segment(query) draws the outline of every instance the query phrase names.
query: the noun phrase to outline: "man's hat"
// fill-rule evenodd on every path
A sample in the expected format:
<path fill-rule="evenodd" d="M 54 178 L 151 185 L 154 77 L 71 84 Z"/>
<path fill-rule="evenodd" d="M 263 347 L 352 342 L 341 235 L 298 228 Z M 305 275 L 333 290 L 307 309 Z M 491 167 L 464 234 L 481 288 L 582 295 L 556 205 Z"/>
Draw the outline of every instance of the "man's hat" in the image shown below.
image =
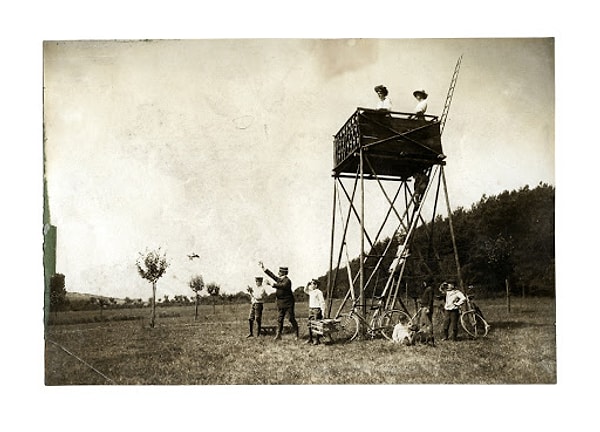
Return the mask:
<path fill-rule="evenodd" d="M 420 90 L 416 90 L 413 92 L 413 96 L 416 97 L 418 96 L 416 95 L 421 95 L 423 99 L 425 99 L 429 96 L 428 95 L 425 90 L 421 89 Z"/>
<path fill-rule="evenodd" d="M 261 276 L 257 276 L 256 278 L 255 276 L 255 281 L 261 281 L 261 282 L 263 281 L 263 277 Z"/>
<path fill-rule="evenodd" d="M 281 272 L 285 274 L 288 274 L 288 267 L 279 267 L 279 272 Z"/>

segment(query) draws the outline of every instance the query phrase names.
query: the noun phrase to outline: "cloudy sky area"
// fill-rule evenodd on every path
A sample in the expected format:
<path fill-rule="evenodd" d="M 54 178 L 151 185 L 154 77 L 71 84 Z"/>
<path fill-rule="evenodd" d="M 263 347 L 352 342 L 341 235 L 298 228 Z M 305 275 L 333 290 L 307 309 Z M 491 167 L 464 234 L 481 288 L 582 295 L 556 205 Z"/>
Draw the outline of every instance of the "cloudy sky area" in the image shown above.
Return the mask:
<path fill-rule="evenodd" d="M 44 115 L 48 185 L 52 223 L 58 227 L 57 271 L 67 275 L 67 290 L 119 297 L 148 298 L 152 291 L 134 270 L 138 251 L 163 246 L 172 264 L 158 286 L 158 295 L 191 294 L 186 282 L 196 272 L 220 284 L 225 292 L 242 291 L 258 272 L 258 259 L 274 270 L 280 265 L 288 265 L 295 287 L 328 270 L 332 201 L 332 137 L 356 108 L 376 105 L 375 84 L 387 85 L 396 111 L 411 111 L 415 105 L 411 91 L 422 87 L 430 93 L 428 114 L 441 114 L 456 61 L 463 54 L 462 65 L 443 138 L 450 201 L 453 207 L 468 207 L 482 197 L 542 182 L 554 184 L 554 47 L 552 39 L 494 39 L 286 40 L 199 40 L 131 42 L 47 42 L 44 46 Z M 201 259 L 189 261 L 186 255 L 195 251 Z"/>

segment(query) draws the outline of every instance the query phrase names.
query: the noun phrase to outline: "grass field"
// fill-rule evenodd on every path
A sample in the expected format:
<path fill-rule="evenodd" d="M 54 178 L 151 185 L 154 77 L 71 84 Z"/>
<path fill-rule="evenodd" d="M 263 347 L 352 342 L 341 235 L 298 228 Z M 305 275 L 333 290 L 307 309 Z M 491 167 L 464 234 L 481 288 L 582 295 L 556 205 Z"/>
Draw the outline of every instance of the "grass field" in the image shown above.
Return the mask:
<path fill-rule="evenodd" d="M 440 335 L 436 333 L 436 346 L 403 346 L 384 339 L 365 340 L 314 346 L 303 344 L 306 333 L 306 303 L 296 303 L 297 314 L 301 329 L 301 340 L 297 341 L 287 333 L 281 341 L 274 341 L 270 335 L 246 339 L 248 305 L 202 306 L 199 319 L 194 321 L 194 307 L 170 307 L 158 310 L 156 328 L 149 328 L 149 309 L 104 310 L 100 320 L 98 311 L 60 313 L 53 317 L 54 324 L 46 328 L 45 379 L 47 385 L 119 385 L 292 384 L 503 384 L 507 383 L 536 384 L 557 382 L 556 361 L 555 301 L 547 298 L 513 299 L 510 314 L 503 300 L 480 300 L 479 303 L 492 327 L 489 336 L 483 339 L 470 340 L 464 332 L 458 342 L 440 341 Z M 266 304 L 264 325 L 275 324 L 276 313 L 274 304 Z"/>

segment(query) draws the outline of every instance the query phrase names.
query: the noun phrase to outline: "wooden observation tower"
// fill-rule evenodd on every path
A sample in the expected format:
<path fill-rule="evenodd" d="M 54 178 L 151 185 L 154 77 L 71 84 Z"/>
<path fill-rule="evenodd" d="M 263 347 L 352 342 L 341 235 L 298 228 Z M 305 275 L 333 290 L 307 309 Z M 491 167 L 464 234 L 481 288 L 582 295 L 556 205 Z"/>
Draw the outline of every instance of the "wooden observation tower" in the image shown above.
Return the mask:
<path fill-rule="evenodd" d="M 441 116 L 424 115 L 418 118 L 412 113 L 357 108 L 333 138 L 333 209 L 330 264 L 327 289 L 329 302 L 328 318 L 338 318 L 350 299 L 354 310 L 367 317 L 367 301 L 365 293 L 371 292 L 385 311 L 399 310 L 408 313 L 406 306 L 399 295 L 406 264 L 411 259 L 410 248 L 415 228 L 429 218 L 433 223 L 440 195 L 445 195 L 456 265 L 456 278 L 462 289 L 462 283 L 444 171 L 446 163 L 441 137 L 454 91 L 462 59 L 462 55 L 457 62 Z M 347 278 L 348 290 L 336 313 L 332 309 L 332 293 L 341 278 Z M 348 242 L 359 242 L 358 253 L 359 266 L 352 272 Z M 392 266 L 383 265 L 384 259 L 388 262 L 393 256 Z M 369 217 L 381 217 L 380 220 L 367 219 L 367 212 Z M 379 239 L 384 235 L 389 235 L 384 241 Z M 366 209 L 365 200 L 371 204 Z M 434 214 L 431 220 L 427 212 Z M 377 199 L 379 204 L 371 207 Z"/>

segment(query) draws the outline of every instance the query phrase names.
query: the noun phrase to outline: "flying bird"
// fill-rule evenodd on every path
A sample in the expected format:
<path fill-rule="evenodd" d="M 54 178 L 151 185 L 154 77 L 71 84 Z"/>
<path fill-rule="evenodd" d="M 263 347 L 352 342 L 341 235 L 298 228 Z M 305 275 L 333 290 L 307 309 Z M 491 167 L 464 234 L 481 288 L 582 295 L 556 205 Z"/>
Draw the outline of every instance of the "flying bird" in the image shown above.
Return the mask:
<path fill-rule="evenodd" d="M 200 258 L 198 254 L 194 253 L 187 255 L 190 261 L 191 261 L 196 258 Z"/>

